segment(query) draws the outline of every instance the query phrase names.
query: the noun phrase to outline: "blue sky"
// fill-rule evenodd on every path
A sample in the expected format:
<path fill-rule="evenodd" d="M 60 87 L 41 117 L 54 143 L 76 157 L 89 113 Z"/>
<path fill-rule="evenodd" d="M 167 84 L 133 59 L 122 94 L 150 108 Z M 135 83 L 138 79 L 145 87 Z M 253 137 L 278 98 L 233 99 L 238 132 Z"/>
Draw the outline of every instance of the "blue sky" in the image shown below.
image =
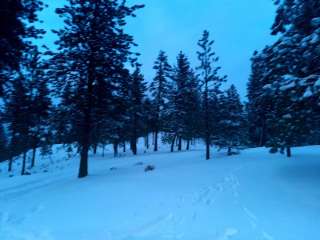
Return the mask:
<path fill-rule="evenodd" d="M 246 86 L 250 72 L 250 58 L 254 50 L 261 49 L 267 44 L 271 43 L 273 40 L 270 34 L 270 28 L 274 19 L 275 9 L 272 0 L 128 0 L 128 4 L 141 3 L 147 5 L 144 9 L 138 11 L 136 19 L 128 19 L 128 30 L 135 38 L 136 43 L 140 45 L 136 50 L 141 53 L 140 61 L 143 65 L 143 71 L 148 82 L 153 78 L 154 72 L 152 68 L 153 63 L 160 50 L 166 51 L 172 64 L 174 64 L 176 56 L 181 50 L 187 54 L 193 66 L 197 66 L 198 64 L 196 53 L 198 40 L 205 28 L 210 31 L 211 37 L 215 39 L 215 49 L 220 58 L 219 64 L 223 67 L 221 73 L 228 75 L 228 84 L 232 83 L 236 85 L 242 97 L 246 96 Z M 54 14 L 54 9 L 64 4 L 65 0 L 46 0 L 50 7 L 41 13 L 40 18 L 45 22 L 41 25 L 47 30 L 60 28 L 63 22 Z M 42 41 L 52 47 L 55 37 L 52 33 L 48 33 Z"/>

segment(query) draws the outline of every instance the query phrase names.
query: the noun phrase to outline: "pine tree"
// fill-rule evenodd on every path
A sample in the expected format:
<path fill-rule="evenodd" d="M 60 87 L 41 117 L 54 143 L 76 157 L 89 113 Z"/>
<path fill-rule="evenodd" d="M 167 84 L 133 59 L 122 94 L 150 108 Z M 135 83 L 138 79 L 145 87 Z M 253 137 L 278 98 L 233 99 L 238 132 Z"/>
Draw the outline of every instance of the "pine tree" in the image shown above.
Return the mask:
<path fill-rule="evenodd" d="M 320 22 L 320 5 L 319 1 L 309 0 L 305 1 L 299 0 L 297 1 L 288 0 L 284 1 L 276 1 L 278 8 L 276 18 L 272 30 L 272 34 L 279 36 L 279 39 L 271 46 L 265 48 L 263 52 L 255 57 L 256 63 L 253 67 L 253 73 L 249 87 L 249 118 L 253 121 L 255 115 L 265 119 L 264 143 L 274 148 L 287 148 L 287 155 L 291 157 L 291 146 L 300 145 L 308 141 L 309 136 L 316 132 L 314 128 L 315 124 L 319 118 L 319 108 L 320 86 L 319 82 L 320 74 L 318 49 L 320 45 L 320 34 L 319 30 Z"/>
<path fill-rule="evenodd" d="M 225 81 L 226 77 L 221 77 L 217 74 L 221 67 L 215 66 L 219 59 L 216 55 L 212 48 L 214 41 L 210 40 L 209 31 L 204 31 L 201 39 L 199 40 L 198 45 L 200 47 L 200 51 L 198 53 L 198 58 L 200 62 L 198 69 L 200 73 L 200 78 L 202 86 L 202 95 L 203 123 L 203 137 L 205 142 L 206 148 L 206 159 L 209 160 L 210 158 L 210 150 L 212 134 L 216 126 L 212 126 L 213 122 L 211 118 L 210 108 L 216 106 L 217 93 L 219 92 L 219 88 L 222 82 Z"/>
<path fill-rule="evenodd" d="M 137 141 L 139 137 L 143 135 L 143 121 L 142 123 L 143 117 L 143 100 L 145 96 L 146 86 L 144 82 L 144 78 L 142 74 L 141 75 L 140 65 L 136 63 L 135 69 L 131 77 L 131 90 L 129 94 L 130 98 L 129 112 L 130 114 L 130 126 L 128 130 L 130 133 L 130 143 L 131 149 L 134 155 L 138 154 L 137 153 Z"/>
<path fill-rule="evenodd" d="M 30 42 L 25 40 L 27 38 L 38 38 L 44 31 L 34 27 L 34 23 L 38 21 L 37 12 L 43 9 L 44 5 L 40 0 L 2 0 L 0 3 L 0 95 L 3 95 L 4 85 L 8 86 L 8 81 L 10 81 L 10 76 L 14 70 L 18 70 L 23 53 L 28 46 Z"/>
<path fill-rule="evenodd" d="M 26 156 L 27 152 L 30 147 L 30 136 L 31 120 L 29 116 L 30 112 L 30 106 L 31 100 L 27 90 L 26 82 L 22 74 L 14 80 L 5 108 L 5 121 L 8 125 L 8 128 L 10 136 L 10 141 L 9 145 L 10 157 L 8 171 L 12 171 L 12 161 L 13 157 L 18 155 L 23 154 L 23 160 L 22 164 L 21 175 L 24 175 L 26 172 Z"/>
<path fill-rule="evenodd" d="M 235 86 L 231 84 L 231 87 L 220 97 L 219 102 L 220 107 L 219 108 L 219 119 L 220 117 L 219 126 L 220 131 L 217 145 L 222 148 L 228 148 L 228 155 L 232 155 L 232 150 L 245 144 L 246 133 L 245 124 L 245 119 L 243 105 L 241 104 L 240 97 Z"/>
<path fill-rule="evenodd" d="M 166 136 L 165 140 L 171 142 L 171 151 L 174 151 L 174 142 L 177 138 L 178 144 L 178 151 L 182 151 L 182 140 L 187 140 L 187 148 L 190 148 L 190 141 L 195 135 L 195 129 L 197 129 L 197 113 L 199 113 L 199 92 L 197 79 L 192 70 L 188 58 L 181 51 L 177 58 L 177 63 L 173 70 L 172 79 L 170 83 L 169 98 L 165 112 L 166 120 L 164 123 Z"/>
<path fill-rule="evenodd" d="M 106 88 L 103 86 L 115 86 L 117 81 L 123 77 L 125 71 L 125 65 L 132 53 L 130 49 L 133 44 L 133 38 L 124 32 L 127 16 L 135 17 L 134 12 L 144 6 L 138 5 L 128 7 L 125 2 L 116 1 L 88 0 L 90 1 L 74 0 L 69 0 L 69 5 L 55 10 L 65 21 L 65 28 L 56 32 L 60 38 L 57 42 L 59 52 L 55 54 L 51 60 L 53 67 L 51 73 L 54 75 L 56 88 L 62 88 L 67 82 L 71 82 L 74 87 L 77 98 L 76 107 L 77 114 L 79 117 L 77 123 L 77 141 L 80 147 L 80 157 L 79 178 L 88 176 L 88 152 L 92 143 L 92 139 L 93 131 L 95 127 L 94 123 L 99 120 L 93 118 L 93 114 L 97 112 L 101 101 L 106 102 L 103 98 L 96 102 L 95 93 L 100 88 Z M 113 89 L 108 89 L 104 96 L 113 95 Z"/>
<path fill-rule="evenodd" d="M 156 75 L 153 80 L 150 86 L 150 91 L 153 99 L 152 99 L 154 106 L 154 111 L 155 109 L 154 116 L 155 125 L 154 134 L 154 151 L 158 151 L 158 133 L 162 130 L 163 126 L 164 110 L 168 101 L 168 96 L 169 80 L 171 76 L 172 69 L 168 62 L 166 54 L 161 50 L 157 59 L 154 64 L 154 70 L 156 71 Z"/>
<path fill-rule="evenodd" d="M 43 149 L 47 148 L 50 144 L 50 124 L 51 100 L 50 91 L 47 85 L 47 82 L 45 66 L 41 59 L 41 54 L 36 47 L 34 47 L 29 50 L 28 57 L 25 64 L 24 70 L 24 74 L 29 84 L 28 90 L 30 98 L 30 113 L 29 117 L 31 122 L 30 131 L 30 142 L 32 150 L 31 168 L 34 167 L 37 148 L 41 147 Z"/>

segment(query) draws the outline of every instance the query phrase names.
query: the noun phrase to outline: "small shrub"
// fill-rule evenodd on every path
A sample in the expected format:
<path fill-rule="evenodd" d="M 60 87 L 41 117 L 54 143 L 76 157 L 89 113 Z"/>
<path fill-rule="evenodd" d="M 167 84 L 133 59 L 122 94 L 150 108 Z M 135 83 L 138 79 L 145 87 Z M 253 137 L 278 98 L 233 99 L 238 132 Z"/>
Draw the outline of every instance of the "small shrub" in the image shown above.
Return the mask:
<path fill-rule="evenodd" d="M 154 171 L 155 170 L 155 166 L 151 165 L 147 165 L 144 170 L 146 172 L 150 171 Z"/>
<path fill-rule="evenodd" d="M 274 154 L 278 152 L 278 148 L 274 147 L 273 147 L 268 151 L 272 154 Z"/>

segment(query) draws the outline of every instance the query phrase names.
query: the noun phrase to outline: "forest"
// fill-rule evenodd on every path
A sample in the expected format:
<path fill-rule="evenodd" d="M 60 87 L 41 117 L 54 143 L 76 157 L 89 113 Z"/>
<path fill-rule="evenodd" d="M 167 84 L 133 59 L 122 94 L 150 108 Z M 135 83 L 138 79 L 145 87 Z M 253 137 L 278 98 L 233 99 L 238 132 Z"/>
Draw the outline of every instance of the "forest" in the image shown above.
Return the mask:
<path fill-rule="evenodd" d="M 131 151 L 134 155 L 138 154 L 137 145 L 138 138 L 144 138 L 146 148 L 158 151 L 159 142 L 169 144 L 172 151 L 189 150 L 196 140 L 202 139 L 206 146 L 205 159 L 211 159 L 210 147 L 215 146 L 231 155 L 238 153 L 238 149 L 267 146 L 274 153 L 279 151 L 291 158 L 291 147 L 320 144 L 320 2 L 315 0 L 292 0 L 276 1 L 277 9 L 276 16 L 270 33 L 278 38 L 274 43 L 254 52 L 252 59 L 251 73 L 247 86 L 247 98 L 241 98 L 235 86 L 228 83 L 228 77 L 221 74 L 219 60 L 212 34 L 205 30 L 194 48 L 198 56 L 198 65 L 192 66 L 186 54 L 180 51 L 175 62 L 169 62 L 167 54 L 162 50 L 154 61 L 154 79 L 144 79 L 134 37 L 126 33 L 126 23 L 136 16 L 144 5 L 129 6 L 125 1 L 81 0 L 69 0 L 67 5 L 55 11 L 65 23 L 63 29 L 51 29 L 58 37 L 55 50 L 35 44 L 35 40 L 43 37 L 45 30 L 37 27 L 38 15 L 46 6 L 41 0 L 2 0 L 0 6 L 0 92 L 1 96 L 0 141 L 0 159 L 8 162 L 8 172 L 12 171 L 12 162 L 21 155 L 21 176 L 37 164 L 36 151 L 49 155 L 54 144 L 77 147 L 80 159 L 78 177 L 82 178 L 88 176 L 89 152 L 112 143 L 115 157 L 122 151 Z M 31 166 L 26 166 L 26 160 L 29 155 L 32 159 Z M 182 149 L 182 142 L 186 143 L 186 149 Z"/>
<path fill-rule="evenodd" d="M 286 240 L 319 239 L 320 203 L 320 0 L 200 0 L 0 0 L 0 240 Z"/>

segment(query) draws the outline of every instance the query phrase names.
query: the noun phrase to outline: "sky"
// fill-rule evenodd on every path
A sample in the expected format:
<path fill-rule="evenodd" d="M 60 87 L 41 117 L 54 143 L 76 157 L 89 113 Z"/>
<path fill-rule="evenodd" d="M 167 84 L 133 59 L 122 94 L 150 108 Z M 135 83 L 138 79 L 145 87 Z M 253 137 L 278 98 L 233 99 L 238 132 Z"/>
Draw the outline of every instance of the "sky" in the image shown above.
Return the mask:
<path fill-rule="evenodd" d="M 160 50 L 163 50 L 168 54 L 171 65 L 175 64 L 177 54 L 182 51 L 188 56 L 193 67 L 199 66 L 196 53 L 198 49 L 197 43 L 205 29 L 210 32 L 211 38 L 215 40 L 214 49 L 220 58 L 219 64 L 222 68 L 221 75 L 228 75 L 228 80 L 227 85 L 235 84 L 242 98 L 246 97 L 246 87 L 250 73 L 250 58 L 255 50 L 260 50 L 266 45 L 272 43 L 273 39 L 270 34 L 270 28 L 273 22 L 275 13 L 275 7 L 272 0 L 127 0 L 129 5 L 137 3 L 146 5 L 144 9 L 137 10 L 137 18 L 128 18 L 128 22 L 127 31 L 135 37 L 135 42 L 139 45 L 135 50 L 141 53 L 140 61 L 143 65 L 143 71 L 146 81 L 150 82 L 154 76 L 153 64 Z M 54 13 L 54 9 L 64 5 L 66 0 L 45 0 L 49 7 L 40 14 L 40 19 L 44 21 L 41 26 L 49 32 L 41 42 L 52 48 L 56 39 L 55 35 L 50 32 L 50 29 L 60 29 L 63 25 L 62 20 Z"/>

